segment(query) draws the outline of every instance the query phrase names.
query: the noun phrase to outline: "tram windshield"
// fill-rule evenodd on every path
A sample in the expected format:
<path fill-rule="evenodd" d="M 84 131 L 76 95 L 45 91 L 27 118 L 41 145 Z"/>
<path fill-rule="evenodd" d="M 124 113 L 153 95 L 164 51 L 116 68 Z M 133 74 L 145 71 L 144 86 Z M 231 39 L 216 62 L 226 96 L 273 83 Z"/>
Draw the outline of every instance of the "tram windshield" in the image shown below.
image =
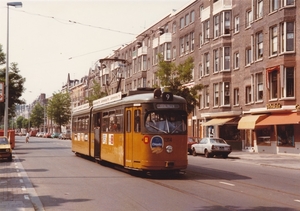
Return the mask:
<path fill-rule="evenodd" d="M 156 111 L 148 112 L 145 117 L 145 126 L 147 131 L 150 132 L 158 132 L 167 134 L 171 134 L 182 133 L 186 132 L 186 119 L 187 117 L 185 113 L 180 111 L 176 112 L 170 112 L 165 110 L 163 111 Z"/>

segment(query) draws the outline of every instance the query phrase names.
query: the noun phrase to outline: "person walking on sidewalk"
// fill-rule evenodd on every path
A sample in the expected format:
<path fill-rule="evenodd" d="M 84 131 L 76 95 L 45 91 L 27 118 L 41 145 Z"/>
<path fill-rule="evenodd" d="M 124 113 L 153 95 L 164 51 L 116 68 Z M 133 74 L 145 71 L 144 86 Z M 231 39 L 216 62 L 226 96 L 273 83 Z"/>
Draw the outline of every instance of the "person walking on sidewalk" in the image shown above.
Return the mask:
<path fill-rule="evenodd" d="M 29 142 L 30 133 L 28 131 L 26 134 L 26 143 L 30 143 Z"/>

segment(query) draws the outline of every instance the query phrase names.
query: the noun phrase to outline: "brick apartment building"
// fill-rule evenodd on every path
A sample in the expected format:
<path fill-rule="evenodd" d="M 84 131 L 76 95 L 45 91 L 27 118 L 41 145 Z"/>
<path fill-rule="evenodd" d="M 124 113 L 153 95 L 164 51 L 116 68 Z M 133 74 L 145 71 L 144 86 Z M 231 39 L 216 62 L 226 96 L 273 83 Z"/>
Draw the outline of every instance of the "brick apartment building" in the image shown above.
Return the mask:
<path fill-rule="evenodd" d="M 184 61 L 190 56 L 194 58 L 193 80 L 187 86 L 201 83 L 204 87 L 199 94 L 199 100 L 200 106 L 195 109 L 188 119 L 189 135 L 201 137 L 212 135 L 224 138 L 236 149 L 250 150 L 260 152 L 283 153 L 300 153 L 300 82 L 300 74 L 296 67 L 300 64 L 299 58 L 300 26 L 296 18 L 300 11 L 300 1 L 286 0 L 195 0 L 179 10 L 165 16 L 164 18 L 138 35 L 135 41 L 116 50 L 113 55 L 103 59 L 90 70 L 88 77 L 84 77 L 76 84 L 76 89 L 84 91 L 87 96 L 92 90 L 94 79 L 102 85 L 103 90 L 111 94 L 116 92 L 120 81 L 119 91 L 125 92 L 140 87 L 151 87 L 160 83 L 155 74 L 157 69 L 158 53 L 163 54 L 165 60 L 178 64 Z M 72 106 L 78 106 L 83 102 L 77 96 L 75 101 Z"/>

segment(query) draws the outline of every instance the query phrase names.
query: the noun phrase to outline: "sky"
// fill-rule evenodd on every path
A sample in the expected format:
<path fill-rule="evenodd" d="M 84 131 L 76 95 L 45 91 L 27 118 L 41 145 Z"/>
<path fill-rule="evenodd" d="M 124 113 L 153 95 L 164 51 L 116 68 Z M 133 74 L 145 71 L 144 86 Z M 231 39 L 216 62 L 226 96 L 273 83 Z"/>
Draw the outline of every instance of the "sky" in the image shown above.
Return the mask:
<path fill-rule="evenodd" d="M 9 63 L 16 62 L 20 71 L 20 75 L 26 79 L 25 88 L 26 89 L 21 98 L 25 100 L 27 105 L 31 103 L 42 93 L 46 93 L 46 97 L 50 97 L 54 92 L 59 92 L 64 84 L 66 84 L 68 73 L 72 79 L 79 79 L 88 74 L 89 69 L 100 59 L 110 55 L 117 49 L 123 45 L 135 40 L 137 35 L 156 23 L 172 12 L 173 9 L 179 10 L 192 1 L 190 0 L 63 0 L 59 1 L 55 0 L 22 0 L 22 8 L 9 7 Z M 0 43 L 5 54 L 7 53 L 7 2 L 15 2 L 19 0 L 10 1 L 0 0 Z M 2 64 L 1 69 L 7 67 Z"/>

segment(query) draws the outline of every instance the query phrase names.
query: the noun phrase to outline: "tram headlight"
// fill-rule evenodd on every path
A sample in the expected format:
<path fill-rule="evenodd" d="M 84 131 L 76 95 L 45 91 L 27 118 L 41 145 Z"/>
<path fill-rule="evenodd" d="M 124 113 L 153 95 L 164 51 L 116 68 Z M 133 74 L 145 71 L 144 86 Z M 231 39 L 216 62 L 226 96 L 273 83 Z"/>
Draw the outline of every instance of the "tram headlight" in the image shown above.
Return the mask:
<path fill-rule="evenodd" d="M 166 151 L 167 153 L 171 153 L 173 151 L 173 147 L 171 145 L 167 145 L 169 146 L 166 146 Z"/>

